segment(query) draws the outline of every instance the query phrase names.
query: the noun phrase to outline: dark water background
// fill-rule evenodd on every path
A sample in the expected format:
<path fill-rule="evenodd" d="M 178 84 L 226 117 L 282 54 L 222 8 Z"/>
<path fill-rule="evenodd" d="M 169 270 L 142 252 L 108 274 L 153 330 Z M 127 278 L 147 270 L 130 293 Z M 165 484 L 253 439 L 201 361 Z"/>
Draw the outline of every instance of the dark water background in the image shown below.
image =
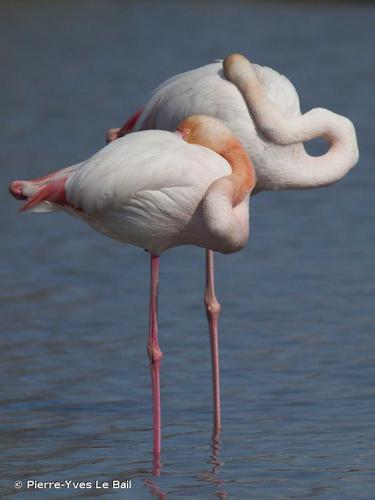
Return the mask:
<path fill-rule="evenodd" d="M 238 2 L 14 1 L 0 2 L 1 74 L 1 127 L 0 170 L 2 190 L 1 225 L 1 459 L 2 499 L 15 494 L 20 498 L 75 498 L 81 495 L 136 499 L 167 498 L 296 499 L 375 499 L 375 405 L 374 238 L 375 120 L 375 7 L 356 4 L 325 6 Z M 17 215 L 18 204 L 6 194 L 9 180 L 35 177 L 85 158 L 102 146 L 105 129 L 116 125 L 146 101 L 148 93 L 166 77 L 222 57 L 232 51 L 241 51 L 260 64 L 268 65 L 287 75 L 299 89 L 303 110 L 322 105 L 351 118 L 357 127 L 361 153 L 360 165 L 335 187 L 307 192 L 262 193 L 252 201 L 252 237 L 244 251 L 230 256 L 217 256 L 217 291 L 223 307 L 221 323 L 223 430 L 219 447 L 211 442 L 211 389 L 208 338 L 202 299 L 203 291 L 204 252 L 188 247 L 170 251 L 161 259 L 160 334 L 162 351 L 163 466 L 161 478 L 151 479 L 151 403 L 146 352 L 149 260 L 143 251 L 107 239 L 66 215 Z M 16 480 L 132 480 L 131 491 L 15 491 L 12 482 Z"/>

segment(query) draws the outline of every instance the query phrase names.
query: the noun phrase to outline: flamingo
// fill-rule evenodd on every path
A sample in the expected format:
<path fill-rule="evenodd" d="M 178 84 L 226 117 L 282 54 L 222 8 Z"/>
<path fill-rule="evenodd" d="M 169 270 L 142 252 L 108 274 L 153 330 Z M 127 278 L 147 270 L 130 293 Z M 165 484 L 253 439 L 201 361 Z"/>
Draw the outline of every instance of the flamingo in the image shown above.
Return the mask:
<path fill-rule="evenodd" d="M 236 252 L 244 246 L 249 236 L 249 196 L 256 183 L 256 176 L 252 163 L 240 142 L 221 121 L 207 116 L 192 116 L 181 122 L 175 133 L 155 130 L 141 131 L 124 137 L 112 142 L 85 161 L 38 179 L 15 181 L 10 184 L 10 193 L 17 199 L 26 200 L 20 211 L 45 212 L 61 210 L 79 218 L 108 237 L 145 249 L 150 253 L 151 267 L 149 330 L 147 349 L 151 371 L 153 412 L 153 443 L 154 473 L 158 475 L 160 466 L 161 440 L 160 368 L 162 354 L 158 340 L 157 303 L 159 268 L 159 256 L 168 249 L 180 245 L 195 245 L 224 253 Z"/>
<path fill-rule="evenodd" d="M 343 178 L 357 162 L 359 154 L 354 126 L 350 120 L 326 109 L 316 108 L 302 115 L 298 95 L 294 86 L 285 76 L 270 68 L 251 63 L 247 58 L 239 54 L 231 54 L 221 62 L 217 62 L 174 76 L 163 83 L 153 92 L 150 101 L 126 121 L 122 127 L 109 129 L 107 133 L 107 142 L 133 131 L 151 129 L 174 130 L 177 124 L 191 114 L 202 113 L 219 119 L 238 137 L 251 158 L 256 172 L 257 182 L 251 196 L 265 190 L 304 189 L 330 185 Z M 215 292 L 214 281 L 214 256 L 211 248 L 206 250 L 206 286 L 204 298 L 210 333 L 214 408 L 214 434 L 221 429 L 218 333 L 218 320 L 221 308 Z M 309 156 L 302 142 L 321 137 L 329 143 L 329 150 L 320 157 Z"/>
<path fill-rule="evenodd" d="M 121 128 L 110 129 L 107 133 L 107 139 L 112 140 L 128 132 L 149 129 L 174 130 L 178 124 L 188 116 L 198 114 L 211 116 L 223 122 L 241 142 L 252 159 L 257 176 L 257 184 L 253 194 L 266 190 L 303 189 L 327 186 L 336 182 L 346 175 L 357 162 L 359 154 L 354 126 L 349 119 L 324 108 L 315 108 L 301 115 L 298 95 L 292 83 L 284 76 L 270 68 L 256 65 L 240 54 L 231 54 L 221 62 L 213 63 L 172 77 L 158 87 L 147 104 L 133 115 Z M 309 156 L 302 143 L 319 137 L 325 139 L 329 145 L 328 151 L 320 157 Z"/>

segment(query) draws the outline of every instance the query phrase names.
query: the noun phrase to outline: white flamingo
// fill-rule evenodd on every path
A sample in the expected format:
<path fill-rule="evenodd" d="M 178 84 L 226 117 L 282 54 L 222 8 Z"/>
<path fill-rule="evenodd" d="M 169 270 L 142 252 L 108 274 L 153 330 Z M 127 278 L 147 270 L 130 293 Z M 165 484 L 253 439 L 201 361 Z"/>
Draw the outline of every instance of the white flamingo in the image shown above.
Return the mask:
<path fill-rule="evenodd" d="M 172 77 L 158 87 L 145 107 L 133 115 L 121 128 L 111 129 L 107 132 L 107 141 L 112 140 L 134 130 L 155 129 L 174 130 L 178 123 L 191 114 L 202 113 L 219 119 L 231 129 L 235 136 L 239 138 L 252 160 L 256 171 L 257 183 L 251 195 L 263 190 L 304 189 L 330 185 L 345 176 L 358 161 L 358 150 L 355 130 L 350 120 L 326 109 L 316 108 L 302 115 L 297 92 L 291 82 L 273 69 L 253 64 L 241 54 L 231 54 L 222 62 L 213 63 Z M 217 323 L 220 311 L 220 305 L 215 294 L 214 283 L 213 252 L 206 249 L 206 281 L 205 302 L 210 331 L 214 404 L 214 431 L 221 428 L 219 363 Z M 318 137 L 325 139 L 329 145 L 328 151 L 320 157 L 309 156 L 302 143 Z"/>
<path fill-rule="evenodd" d="M 358 148 L 354 126 L 349 119 L 323 108 L 315 108 L 302 115 L 297 92 L 291 82 L 273 69 L 253 64 L 241 54 L 232 54 L 223 61 L 210 64 L 172 77 L 157 88 L 146 106 L 127 121 L 121 129 L 110 129 L 108 136 L 112 140 L 125 132 L 149 129 L 174 130 L 178 124 L 188 116 L 196 114 L 205 114 L 221 120 L 241 142 L 252 159 L 257 175 L 256 193 L 263 190 L 304 189 L 330 185 L 345 176 L 358 160 Z M 325 139 L 329 145 L 328 151 L 320 157 L 309 156 L 302 143 L 319 137 Z"/>
<path fill-rule="evenodd" d="M 153 446 L 155 473 L 159 472 L 161 440 L 160 395 L 160 362 L 162 355 L 158 341 L 157 318 L 157 298 L 159 263 L 159 254 L 174 246 L 192 244 L 224 253 L 239 251 L 247 241 L 249 233 L 249 196 L 256 183 L 255 173 L 251 161 L 238 139 L 218 120 L 205 116 L 192 116 L 180 124 L 176 133 L 153 130 L 131 134 L 108 145 L 86 161 L 35 180 L 11 182 L 10 191 L 15 198 L 27 200 L 21 211 L 46 211 L 63 210 L 81 219 L 106 235 L 122 242 L 132 244 L 148 250 L 151 256 L 150 322 L 148 344 L 152 383 L 153 405 Z"/>

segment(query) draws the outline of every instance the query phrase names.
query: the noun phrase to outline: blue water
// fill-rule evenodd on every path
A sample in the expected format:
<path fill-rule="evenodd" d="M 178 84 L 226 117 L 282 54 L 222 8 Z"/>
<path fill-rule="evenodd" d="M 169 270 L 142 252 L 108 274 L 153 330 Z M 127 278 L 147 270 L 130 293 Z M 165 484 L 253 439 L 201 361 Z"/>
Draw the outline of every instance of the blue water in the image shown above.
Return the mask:
<path fill-rule="evenodd" d="M 281 499 L 373 499 L 375 495 L 375 395 L 374 246 L 375 66 L 375 6 L 358 4 L 302 5 L 279 3 L 224 2 L 26 1 L 1 1 L 0 44 L 2 69 L 0 174 L 3 193 L 0 217 L 2 240 L 0 249 L 1 301 L 1 463 L 2 497 L 30 498 L 25 481 L 91 481 L 132 480 L 131 490 L 34 490 L 33 498 L 95 497 L 141 499 L 162 498 Z M 162 255 L 160 293 L 160 341 L 164 355 L 162 368 L 163 465 L 160 478 L 152 478 L 150 382 L 146 352 L 149 262 L 145 252 L 111 241 L 66 215 L 17 215 L 18 204 L 6 194 L 7 184 L 13 179 L 35 177 L 85 158 L 104 144 L 104 130 L 117 125 L 144 103 L 150 91 L 167 77 L 240 50 L 260 64 L 268 65 L 288 75 L 299 91 L 303 110 L 322 105 L 350 117 L 356 125 L 361 153 L 360 165 L 335 187 L 307 192 L 262 193 L 252 201 L 251 239 L 242 253 L 217 257 L 217 292 L 223 308 L 220 322 L 223 416 L 223 429 L 219 443 L 211 440 L 211 391 L 209 345 L 203 305 L 204 252 L 195 248 L 179 248 Z M 15 480 L 24 481 L 21 491 L 12 487 Z"/>

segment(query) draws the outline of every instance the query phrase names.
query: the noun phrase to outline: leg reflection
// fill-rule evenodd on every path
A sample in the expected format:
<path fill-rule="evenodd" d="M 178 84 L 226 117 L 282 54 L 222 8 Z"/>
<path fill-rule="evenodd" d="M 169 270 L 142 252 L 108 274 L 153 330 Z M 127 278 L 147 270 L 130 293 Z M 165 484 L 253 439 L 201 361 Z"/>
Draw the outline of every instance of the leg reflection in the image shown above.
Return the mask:
<path fill-rule="evenodd" d="M 167 494 L 163 491 L 155 484 L 153 480 L 152 480 L 148 478 L 143 480 L 147 488 L 152 495 L 159 500 L 163 500 L 167 499 Z"/>
<path fill-rule="evenodd" d="M 222 500 L 226 500 L 228 497 L 228 493 L 222 488 L 224 484 L 224 480 L 220 479 L 219 474 L 220 468 L 225 463 L 220 460 L 221 443 L 222 444 L 220 437 L 220 432 L 214 432 L 212 436 L 211 445 L 211 453 L 207 462 L 212 465 L 212 468 L 208 471 L 203 472 L 201 476 L 200 476 L 203 481 L 213 484 L 217 487 L 217 491 L 215 491 L 215 495 Z"/>

